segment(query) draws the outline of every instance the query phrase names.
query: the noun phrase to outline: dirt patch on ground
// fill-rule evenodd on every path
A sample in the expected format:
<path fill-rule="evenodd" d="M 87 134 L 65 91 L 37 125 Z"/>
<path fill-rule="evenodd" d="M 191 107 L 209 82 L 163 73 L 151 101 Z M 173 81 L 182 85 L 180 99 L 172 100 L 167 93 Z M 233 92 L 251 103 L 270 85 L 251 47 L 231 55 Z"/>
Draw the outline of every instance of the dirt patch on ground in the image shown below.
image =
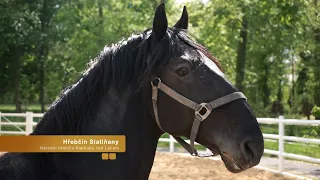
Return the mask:
<path fill-rule="evenodd" d="M 195 157 L 188 157 L 169 153 L 157 152 L 156 155 L 154 164 L 150 175 L 149 180 L 212 180 L 293 180 L 293 178 L 285 177 L 281 175 L 262 170 L 256 168 L 252 168 L 240 173 L 234 174 L 228 171 L 225 167 L 222 161 L 218 161 L 210 159 L 201 158 Z"/>

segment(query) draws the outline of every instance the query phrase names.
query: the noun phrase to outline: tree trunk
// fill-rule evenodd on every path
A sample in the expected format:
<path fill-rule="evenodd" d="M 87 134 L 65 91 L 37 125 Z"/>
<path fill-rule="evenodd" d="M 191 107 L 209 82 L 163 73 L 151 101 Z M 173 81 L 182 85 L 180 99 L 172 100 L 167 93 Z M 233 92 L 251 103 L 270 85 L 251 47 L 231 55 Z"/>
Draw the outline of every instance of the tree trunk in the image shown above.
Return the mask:
<path fill-rule="evenodd" d="M 314 76 L 315 80 L 314 93 L 313 92 L 314 96 L 315 106 L 316 104 L 319 108 L 320 106 L 320 28 L 316 28 L 314 31 L 315 44 L 316 46 L 314 54 L 314 72 L 315 72 Z M 318 7 L 318 0 L 314 0 L 315 7 Z M 316 11 L 316 17 L 319 15 Z"/>
<path fill-rule="evenodd" d="M 39 102 L 41 106 L 41 112 L 43 113 L 45 110 L 45 102 L 44 98 L 45 92 L 45 59 L 47 56 L 47 49 L 48 49 L 46 45 L 45 44 L 41 44 L 39 53 L 38 57 L 39 63 L 39 94 L 40 94 L 39 98 Z"/>
<path fill-rule="evenodd" d="M 291 68 L 292 84 L 291 93 L 290 97 L 291 111 L 294 113 L 296 113 L 295 98 L 295 63 L 293 55 L 291 57 Z"/>
<path fill-rule="evenodd" d="M 268 86 L 268 79 L 270 72 L 269 73 L 269 68 L 270 68 L 267 62 L 264 62 L 264 74 L 262 78 L 262 83 L 263 99 L 263 104 L 265 109 L 270 103 L 270 90 Z M 265 61 L 267 61 L 266 59 Z"/>
<path fill-rule="evenodd" d="M 245 73 L 245 68 L 246 54 L 247 36 L 248 23 L 245 14 L 243 17 L 242 24 L 242 28 L 240 32 L 240 37 L 241 39 L 238 44 L 237 58 L 236 71 L 236 87 L 241 91 L 243 91 L 243 84 Z"/>
<path fill-rule="evenodd" d="M 99 32 L 102 37 L 103 37 L 104 31 L 104 24 L 103 9 L 103 2 L 102 0 L 98 0 L 97 4 L 98 3 L 99 20 L 99 28 L 100 32 Z M 99 43 L 98 41 L 99 45 L 104 46 L 104 42 L 105 43 L 103 38 L 99 38 Z"/>
<path fill-rule="evenodd" d="M 21 104 L 22 104 L 21 100 L 20 89 L 20 77 L 21 63 L 20 58 L 22 54 L 22 50 L 21 47 L 13 47 L 12 52 L 12 64 L 13 66 L 11 67 L 13 71 L 13 79 L 14 97 L 14 103 L 16 107 L 16 112 L 21 113 L 22 111 Z"/>
<path fill-rule="evenodd" d="M 53 14 L 50 10 L 49 8 L 48 1 L 44 0 L 42 6 L 39 17 L 41 25 L 41 30 L 40 28 L 41 36 L 39 46 L 38 48 L 39 50 L 37 58 L 39 63 L 39 102 L 41 106 L 41 112 L 45 112 L 45 97 L 44 99 L 45 93 L 45 69 L 46 59 L 48 55 L 49 43 L 48 35 L 49 29 L 49 24 Z"/>

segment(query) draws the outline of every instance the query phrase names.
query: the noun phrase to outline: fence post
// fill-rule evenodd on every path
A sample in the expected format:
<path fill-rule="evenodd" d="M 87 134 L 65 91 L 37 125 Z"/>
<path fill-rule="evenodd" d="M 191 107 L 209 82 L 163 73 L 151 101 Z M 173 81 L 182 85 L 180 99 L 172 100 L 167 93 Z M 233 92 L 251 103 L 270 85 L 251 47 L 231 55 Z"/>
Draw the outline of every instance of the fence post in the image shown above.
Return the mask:
<path fill-rule="evenodd" d="M 173 136 L 170 135 L 170 142 L 169 147 L 170 149 L 170 153 L 174 153 L 174 144 L 175 144 Z"/>
<path fill-rule="evenodd" d="M 26 135 L 30 135 L 28 134 L 32 133 L 33 129 L 33 112 L 26 112 Z"/>
<path fill-rule="evenodd" d="M 284 159 L 283 155 L 284 151 L 284 138 L 283 140 L 284 132 L 284 124 L 283 122 L 284 116 L 280 115 L 279 118 L 279 126 L 278 124 L 279 132 L 279 138 L 278 145 L 279 153 L 278 160 L 279 158 L 278 170 L 281 172 L 283 172 L 284 168 Z"/>

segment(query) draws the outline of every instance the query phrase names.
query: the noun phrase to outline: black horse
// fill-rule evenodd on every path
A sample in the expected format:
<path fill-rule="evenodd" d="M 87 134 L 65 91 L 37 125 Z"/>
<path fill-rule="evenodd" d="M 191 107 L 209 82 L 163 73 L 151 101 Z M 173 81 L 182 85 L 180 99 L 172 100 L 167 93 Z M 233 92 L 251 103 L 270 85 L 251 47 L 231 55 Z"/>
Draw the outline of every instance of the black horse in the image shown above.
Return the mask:
<path fill-rule="evenodd" d="M 148 179 L 153 163 L 158 140 L 164 131 L 174 136 L 192 155 L 199 155 L 192 146 L 194 140 L 216 153 L 220 154 L 228 170 L 235 173 L 248 169 L 258 164 L 263 153 L 263 137 L 256 119 L 245 98 L 225 77 L 217 60 L 202 46 L 189 38 L 186 33 L 188 26 L 188 15 L 185 7 L 179 21 L 172 27 L 168 27 L 164 4 L 160 4 L 156 10 L 152 28 L 110 47 L 105 47 L 96 60 L 76 84 L 66 90 L 60 98 L 52 104 L 31 135 L 126 135 L 126 153 L 117 153 L 117 159 L 112 161 L 101 160 L 101 153 L 6 153 L 0 159 L 0 180 L 50 180 L 54 179 L 95 180 L 141 180 Z M 191 145 L 186 144 L 180 137 L 186 137 L 191 139 Z"/>

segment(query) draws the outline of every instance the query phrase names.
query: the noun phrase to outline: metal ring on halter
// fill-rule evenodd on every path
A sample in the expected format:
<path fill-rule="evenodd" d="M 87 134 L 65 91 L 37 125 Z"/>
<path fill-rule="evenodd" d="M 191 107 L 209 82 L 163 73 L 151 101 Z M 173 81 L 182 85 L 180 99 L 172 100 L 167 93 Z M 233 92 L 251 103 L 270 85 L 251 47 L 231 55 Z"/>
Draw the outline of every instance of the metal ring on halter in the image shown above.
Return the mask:
<path fill-rule="evenodd" d="M 156 77 L 151 81 L 151 85 L 156 87 L 159 88 L 160 88 L 161 80 L 160 78 Z M 158 82 L 156 86 L 154 83 L 155 79 L 156 80 L 158 80 Z"/>
<path fill-rule="evenodd" d="M 195 111 L 195 115 L 199 116 L 201 119 L 201 121 L 205 120 L 210 114 L 211 113 L 211 109 L 207 107 L 207 103 L 202 103 L 201 102 L 200 107 L 199 109 Z M 202 111 L 205 110 L 205 112 L 203 115 Z"/>

